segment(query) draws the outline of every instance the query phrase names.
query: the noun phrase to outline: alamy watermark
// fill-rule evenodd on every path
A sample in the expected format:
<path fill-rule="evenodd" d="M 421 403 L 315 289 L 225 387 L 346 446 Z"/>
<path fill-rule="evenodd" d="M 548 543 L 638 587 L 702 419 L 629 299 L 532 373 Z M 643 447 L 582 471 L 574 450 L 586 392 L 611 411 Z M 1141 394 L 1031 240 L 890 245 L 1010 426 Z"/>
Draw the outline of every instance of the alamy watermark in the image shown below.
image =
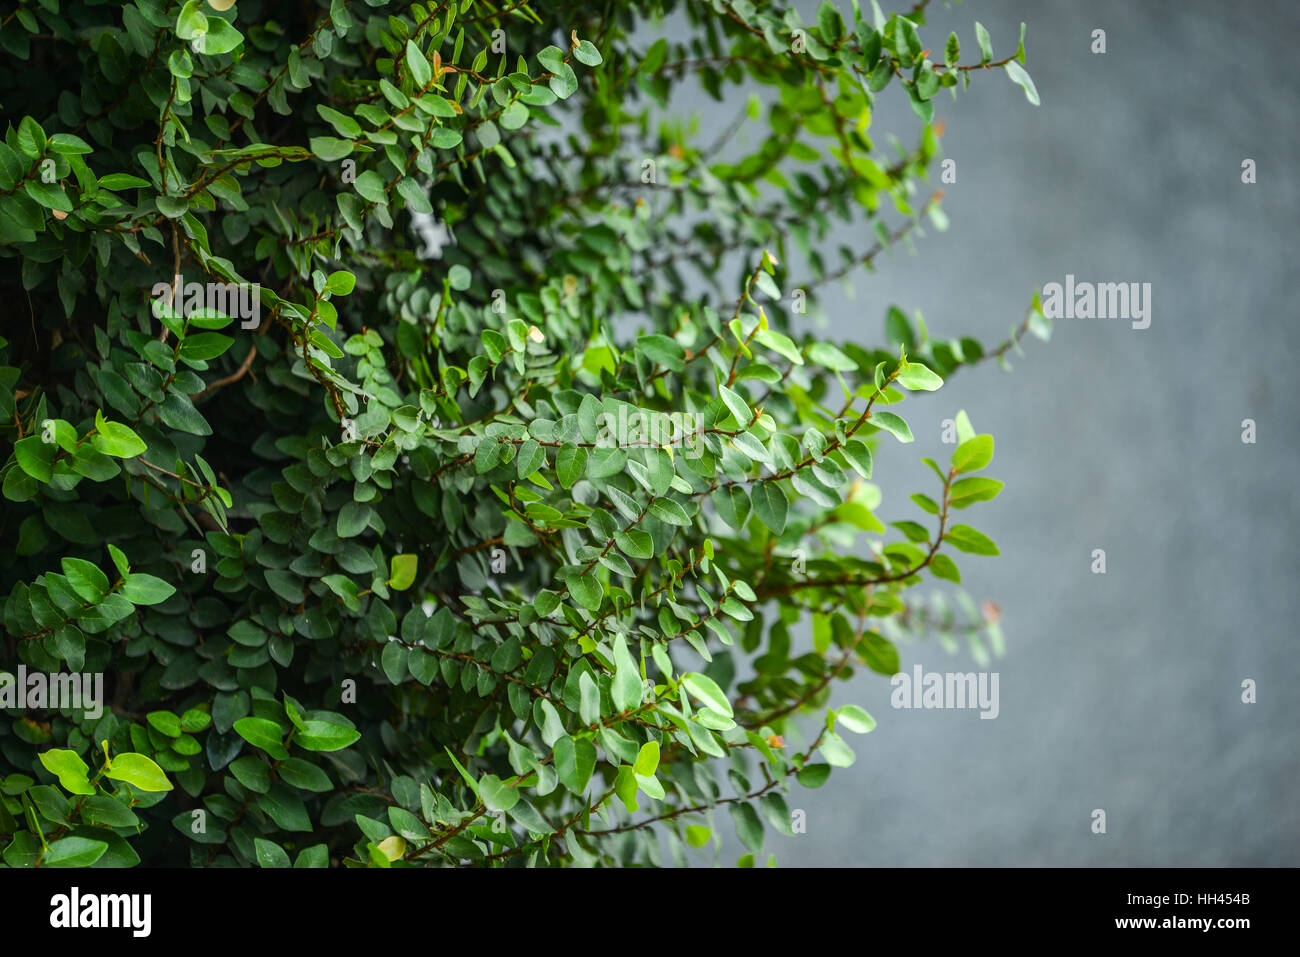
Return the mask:
<path fill-rule="evenodd" d="M 8 672 L 0 672 L 0 708 L 27 710 L 54 710 L 65 709 L 84 710 L 86 719 L 97 719 L 103 715 L 103 673 L 59 673 L 27 672 L 26 666 L 19 664 L 16 675 Z"/>
<path fill-rule="evenodd" d="M 1050 282 L 1042 288 L 1042 314 L 1049 319 L 1075 318 L 1124 319 L 1131 320 L 1132 329 L 1147 329 L 1151 322 L 1151 283 L 1125 282 L 1094 283 L 1085 281 L 1077 283 L 1073 274 L 1067 274 L 1065 284 Z"/>
<path fill-rule="evenodd" d="M 51 897 L 50 927 L 57 929 L 130 929 L 135 938 L 149 937 L 151 932 L 151 895 L 147 893 L 98 894 L 81 892 L 77 886 L 73 886 L 68 894 L 57 894 Z"/>
<path fill-rule="evenodd" d="M 891 706 L 897 709 L 980 709 L 980 719 L 993 719 L 999 715 L 999 672 L 944 673 L 925 672 L 918 663 L 911 674 L 900 672 L 891 677 Z"/>
<path fill-rule="evenodd" d="M 695 413 L 643 410 L 627 405 L 619 405 L 617 414 L 601 413 L 597 418 L 598 433 L 595 445 L 604 448 L 637 446 L 682 448 L 685 458 L 699 458 L 705 451 L 703 439 L 705 432 Z"/>
<path fill-rule="evenodd" d="M 186 282 L 181 274 L 177 274 L 171 282 L 156 282 L 151 290 L 154 318 L 160 318 L 159 310 L 163 306 L 170 307 L 177 316 L 190 316 L 200 312 L 217 313 L 240 321 L 240 329 L 255 329 L 259 327 L 261 310 L 260 283 Z"/>

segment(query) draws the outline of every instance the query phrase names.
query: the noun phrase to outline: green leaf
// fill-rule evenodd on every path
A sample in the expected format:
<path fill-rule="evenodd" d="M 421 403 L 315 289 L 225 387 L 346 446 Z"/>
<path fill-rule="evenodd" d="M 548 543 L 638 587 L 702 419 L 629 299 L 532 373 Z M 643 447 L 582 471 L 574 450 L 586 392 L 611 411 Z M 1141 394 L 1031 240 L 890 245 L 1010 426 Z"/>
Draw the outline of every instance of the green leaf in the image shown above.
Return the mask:
<path fill-rule="evenodd" d="M 405 49 L 405 61 L 416 86 L 421 89 L 428 87 L 432 80 L 432 69 L 424 55 L 417 45 L 412 40 L 408 40 Z"/>
<path fill-rule="evenodd" d="M 45 443 L 41 435 L 34 435 L 14 442 L 14 453 L 18 463 L 25 473 L 43 483 L 49 483 L 53 476 L 53 464 L 60 447 L 53 443 Z"/>
<path fill-rule="evenodd" d="M 752 805 L 746 802 L 739 802 L 729 805 L 729 811 L 739 839 L 745 847 L 756 853 L 762 849 L 764 837 L 764 828 L 760 817 Z"/>
<path fill-rule="evenodd" d="M 551 45 L 542 49 L 536 56 L 537 60 L 544 70 L 551 73 L 557 73 L 562 69 L 564 62 L 564 52 L 558 47 Z"/>
<path fill-rule="evenodd" d="M 584 672 L 579 677 L 579 689 L 580 693 L 579 714 L 582 721 L 589 725 L 599 725 L 601 714 L 599 688 L 588 673 Z"/>
<path fill-rule="evenodd" d="M 585 473 L 587 462 L 587 454 L 586 449 L 571 443 L 567 443 L 558 450 L 555 466 L 558 478 L 562 487 L 569 490 Z"/>
<path fill-rule="evenodd" d="M 527 121 L 530 115 L 529 108 L 523 103 L 517 100 L 507 106 L 498 117 L 498 122 L 501 128 L 508 131 L 512 131 L 521 128 Z"/>
<path fill-rule="evenodd" d="M 306 848 L 300 851 L 294 862 L 294 868 L 327 868 L 329 864 L 329 854 L 327 844 L 321 843 Z"/>
<path fill-rule="evenodd" d="M 360 733 L 354 729 L 338 724 L 321 720 L 308 720 L 303 722 L 292 743 L 311 751 L 324 752 L 338 751 L 351 745 L 361 737 Z"/>
<path fill-rule="evenodd" d="M 809 349 L 809 358 L 818 364 L 834 371 L 852 371 L 857 369 L 857 363 L 852 359 L 830 343 L 819 342 L 813 344 Z"/>
<path fill-rule="evenodd" d="M 642 335 L 637 339 L 637 347 L 643 353 L 654 363 L 675 372 L 682 371 L 684 367 L 685 349 L 674 340 L 666 336 L 658 334 Z"/>
<path fill-rule="evenodd" d="M 415 580 L 418 567 L 418 555 L 413 553 L 393 555 L 390 561 L 390 575 L 387 584 L 396 591 L 403 591 L 411 587 Z"/>
<path fill-rule="evenodd" d="M 980 23 L 977 20 L 974 27 L 977 40 L 981 53 L 981 63 L 989 63 L 993 58 L 993 50 L 990 36 L 986 28 Z"/>
<path fill-rule="evenodd" d="M 179 39 L 188 41 L 204 35 L 208 29 L 208 20 L 202 10 L 202 0 L 188 0 L 181 9 L 176 22 L 176 34 Z"/>
<path fill-rule="evenodd" d="M 886 315 L 885 332 L 887 340 L 895 347 L 901 347 L 909 353 L 915 351 L 915 334 L 910 321 L 904 312 L 896 306 L 891 306 L 888 310 Z"/>
<path fill-rule="evenodd" d="M 88 774 L 89 768 L 76 752 L 66 749 L 53 748 L 40 753 L 38 757 L 42 765 L 58 778 L 60 785 L 70 793 L 82 795 L 94 795 L 95 789 L 90 785 Z"/>
<path fill-rule="evenodd" d="M 179 219 L 187 213 L 189 208 L 189 203 L 183 196 L 154 196 L 154 202 L 159 212 L 169 219 Z"/>
<path fill-rule="evenodd" d="M 781 355 L 796 365 L 804 365 L 804 360 L 800 350 L 790 338 L 781 333 L 771 329 L 759 329 L 754 336 L 754 340 Z"/>
<path fill-rule="evenodd" d="M 96 433 L 92 438 L 92 444 L 100 452 L 118 458 L 132 458 L 146 451 L 147 446 L 132 429 L 120 423 L 105 420 L 101 412 L 96 412 Z"/>
<path fill-rule="evenodd" d="M 930 562 L 930 570 L 936 578 L 951 581 L 957 584 L 961 583 L 960 571 L 954 561 L 947 555 L 940 553 L 933 556 Z"/>
<path fill-rule="evenodd" d="M 963 508 L 979 501 L 986 501 L 995 498 L 1004 487 L 1004 483 L 998 480 L 982 477 L 967 477 L 954 482 L 950 488 L 949 495 L 950 501 L 955 508 Z"/>
<path fill-rule="evenodd" d="M 862 441 L 855 439 L 851 439 L 843 445 L 841 450 L 845 458 L 858 474 L 865 479 L 871 479 L 873 466 L 873 458 L 870 448 Z"/>
<path fill-rule="evenodd" d="M 704 674 L 696 673 L 689 673 L 682 676 L 680 683 L 688 692 L 704 706 L 723 715 L 733 716 L 732 706 L 725 694 L 715 681 Z"/>
<path fill-rule="evenodd" d="M 122 781 L 135 787 L 140 790 L 149 792 L 170 791 L 173 787 L 159 766 L 143 754 L 127 752 L 113 757 L 110 765 L 104 775 L 111 779 Z"/>
<path fill-rule="evenodd" d="M 1013 60 L 1006 63 L 1005 68 L 1006 74 L 1012 81 L 1022 88 L 1028 101 L 1035 106 L 1040 105 L 1040 98 L 1032 79 L 1026 70 L 1017 61 Z"/>
<path fill-rule="evenodd" d="M 115 191 L 136 188 L 148 188 L 151 184 L 146 180 L 126 173 L 113 173 L 99 178 L 97 184 L 100 188 Z"/>
<path fill-rule="evenodd" d="M 713 492 L 710 499 L 713 503 L 718 514 L 727 525 L 738 532 L 743 528 L 751 512 L 751 505 L 750 500 L 744 489 L 738 486 L 719 488 Z"/>
<path fill-rule="evenodd" d="M 574 58 L 584 65 L 591 67 L 598 66 L 603 62 L 603 58 L 600 52 L 590 41 L 584 40 L 580 40 L 573 51 Z"/>
<path fill-rule="evenodd" d="M 660 753 L 660 745 L 655 741 L 649 741 L 641 746 L 634 764 L 634 771 L 638 776 L 649 777 L 654 775 L 659 765 Z"/>
<path fill-rule="evenodd" d="M 896 414 L 885 411 L 872 411 L 869 423 L 895 436 L 900 442 L 907 443 L 915 441 L 910 428 L 904 420 Z"/>
<path fill-rule="evenodd" d="M 755 516 L 776 535 L 780 535 L 784 530 L 789 512 L 789 503 L 785 491 L 779 483 L 774 481 L 763 481 L 755 484 L 750 495 L 751 502 Z"/>
<path fill-rule="evenodd" d="M 253 840 L 258 865 L 262 868 L 287 868 L 291 866 L 288 854 L 281 846 L 264 838 L 258 837 Z"/>
<path fill-rule="evenodd" d="M 312 831 L 312 823 L 303 801 L 296 793 L 283 784 L 275 783 L 266 794 L 257 796 L 256 803 L 280 828 L 291 831 L 308 833 Z"/>
<path fill-rule="evenodd" d="M 629 530 L 616 532 L 614 537 L 617 547 L 630 557 L 638 559 L 648 559 L 654 555 L 653 537 L 639 529 L 627 529 Z"/>
<path fill-rule="evenodd" d="M 478 786 L 478 793 L 485 806 L 492 812 L 504 812 L 515 806 L 520 797 L 518 790 L 502 781 L 498 776 L 487 774 L 479 779 Z"/>
<path fill-rule="evenodd" d="M 283 731 L 277 723 L 268 719 L 256 717 L 246 717 L 235 721 L 233 727 L 237 734 L 253 745 L 265 751 L 277 760 L 283 760 L 289 756 L 282 743 Z"/>
<path fill-rule="evenodd" d="M 616 708 L 622 713 L 642 704 L 644 690 L 639 667 L 631 655 L 622 636 L 615 637 L 613 645 L 615 672 L 611 688 L 611 694 Z"/>
<path fill-rule="evenodd" d="M 62 570 L 72 588 L 86 602 L 97 603 L 103 600 L 110 588 L 110 583 L 107 577 L 95 564 L 81 559 L 71 558 L 62 558 L 61 562 Z"/>
<path fill-rule="evenodd" d="M 939 389 L 943 383 L 943 379 L 924 365 L 910 361 L 907 366 L 900 372 L 895 381 L 900 385 L 912 391 L 933 391 Z"/>
<path fill-rule="evenodd" d="M 179 431 L 194 435 L 205 436 L 212 434 L 212 430 L 204 418 L 193 405 L 189 398 L 178 394 L 170 393 L 159 408 L 159 416 L 166 425 Z M 184 348 L 180 351 L 185 354 Z"/>
<path fill-rule="evenodd" d="M 954 450 L 952 458 L 952 467 L 957 473 L 977 471 L 986 467 L 991 461 L 994 451 L 994 441 L 992 435 L 982 434 L 974 437 L 962 443 Z"/>
<path fill-rule="evenodd" d="M 631 813 L 639 809 L 637 798 L 638 784 L 635 773 L 629 765 L 621 765 L 618 770 L 615 783 L 615 794 L 622 802 L 626 810 Z"/>
<path fill-rule="evenodd" d="M 205 711 L 193 708 L 185 711 L 180 718 L 181 731 L 192 734 L 208 729 L 212 721 L 211 715 Z"/>
<path fill-rule="evenodd" d="M 41 861 L 42 867 L 79 868 L 89 867 L 104 855 L 109 846 L 107 842 L 94 840 L 78 836 L 67 836 L 50 844 Z"/>
<path fill-rule="evenodd" d="M 858 706 L 850 704 L 839 707 L 836 712 L 836 721 L 849 730 L 861 734 L 870 733 L 876 726 L 876 722 L 865 710 Z"/>
<path fill-rule="evenodd" d="M 178 738 L 182 735 L 180 718 L 171 711 L 160 710 L 147 713 L 146 718 L 151 727 L 170 738 Z"/>
<path fill-rule="evenodd" d="M 121 589 L 121 595 L 135 605 L 152 605 L 161 603 L 171 597 L 175 592 L 175 587 L 159 578 L 149 574 L 136 572 L 128 575 Z"/>
<path fill-rule="evenodd" d="M 830 765 L 834 767 L 850 767 L 856 762 L 856 756 L 850 747 L 835 732 L 827 730 L 822 736 L 818 750 Z"/>
<path fill-rule="evenodd" d="M 356 278 L 353 273 L 345 270 L 338 270 L 331 273 L 326 279 L 326 289 L 333 294 L 345 296 L 352 292 L 356 284 Z"/>
<path fill-rule="evenodd" d="M 350 538 L 359 535 L 368 527 L 372 513 L 368 505 L 350 500 L 339 510 L 336 526 L 337 535 L 341 538 Z"/>
<path fill-rule="evenodd" d="M 1000 554 L 996 544 L 987 536 L 975 529 L 967 525 L 955 525 L 944 536 L 952 545 L 962 551 L 974 554 L 992 556 Z"/>
<path fill-rule="evenodd" d="M 45 150 L 47 141 L 44 131 L 36 120 L 29 116 L 24 116 L 19 124 L 16 138 L 18 147 L 24 155 L 32 159 L 38 158 Z"/>
<path fill-rule="evenodd" d="M 309 148 L 314 156 L 326 162 L 335 162 L 348 156 L 353 152 L 354 144 L 352 140 L 326 136 L 319 136 L 309 138 Z"/>
<path fill-rule="evenodd" d="M 602 602 L 604 595 L 603 587 L 593 572 L 580 575 L 575 574 L 567 580 L 570 593 L 578 604 L 592 612 L 598 610 Z"/>
<path fill-rule="evenodd" d="M 537 472 L 545 463 L 546 456 L 544 451 L 536 440 L 530 438 L 521 445 L 516 457 L 516 466 L 517 474 L 520 479 L 525 479 Z"/>
<path fill-rule="evenodd" d="M 139 825 L 139 818 L 123 801 L 104 795 L 89 797 L 82 805 L 82 820 L 88 824 L 112 827 L 135 827 Z"/>
<path fill-rule="evenodd" d="M 554 748 L 554 765 L 560 781 L 570 792 L 579 795 L 584 794 L 594 769 L 597 757 L 596 750 L 590 740 L 583 738 L 575 739 L 567 735 L 556 740 Z"/>
<path fill-rule="evenodd" d="M 903 44 L 898 51 L 901 55 L 906 50 L 912 60 L 918 58 L 924 49 L 916 30 L 915 24 L 905 17 L 899 17 L 897 21 L 897 34 Z"/>
<path fill-rule="evenodd" d="M 811 789 L 819 788 L 826 782 L 831 772 L 831 765 L 818 763 L 806 765 L 798 771 L 796 776 L 800 784 Z"/>
<path fill-rule="evenodd" d="M 682 527 L 690 525 L 690 519 L 681 505 L 674 500 L 666 498 L 656 498 L 651 503 L 649 507 L 650 514 L 665 524 Z"/>
<path fill-rule="evenodd" d="M 868 667 L 880 674 L 891 676 L 898 673 L 900 666 L 900 660 L 898 650 L 894 643 L 874 632 L 863 633 L 858 646 L 859 654 Z"/>
<path fill-rule="evenodd" d="M 400 684 L 405 678 L 408 672 L 407 664 L 408 660 L 408 649 L 398 641 L 390 641 L 385 644 L 381 657 L 381 665 L 390 682 L 395 685 Z"/>
<path fill-rule="evenodd" d="M 217 17 L 213 17 L 207 20 L 207 31 L 203 39 L 202 52 L 208 55 L 216 56 L 228 53 L 243 43 L 243 35 L 226 21 Z"/>
<path fill-rule="evenodd" d="M 748 426 L 751 418 L 750 408 L 740 395 L 724 385 L 719 385 L 719 394 L 724 404 L 735 419 L 739 427 L 743 429 Z"/>
<path fill-rule="evenodd" d="M 234 342 L 232 337 L 216 332 L 201 332 L 188 334 L 181 344 L 178 354 L 183 358 L 191 360 L 205 361 L 217 358 L 226 352 Z"/>
<path fill-rule="evenodd" d="M 964 443 L 975 437 L 976 434 L 966 412 L 960 409 L 955 418 L 955 426 L 959 443 Z"/>

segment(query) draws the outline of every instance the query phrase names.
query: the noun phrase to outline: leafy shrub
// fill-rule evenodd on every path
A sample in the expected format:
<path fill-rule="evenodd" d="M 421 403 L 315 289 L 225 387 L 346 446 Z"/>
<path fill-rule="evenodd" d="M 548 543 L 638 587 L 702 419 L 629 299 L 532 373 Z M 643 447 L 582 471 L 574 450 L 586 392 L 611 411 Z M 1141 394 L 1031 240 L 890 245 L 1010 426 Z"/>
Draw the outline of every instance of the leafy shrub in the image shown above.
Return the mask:
<path fill-rule="evenodd" d="M 657 862 L 718 839 L 714 809 L 725 808 L 753 862 L 768 826 L 790 833 L 789 785 L 819 786 L 854 754 L 841 734 L 874 726 L 861 707 L 825 708 L 833 682 L 864 666 L 889 676 L 899 665 L 889 633 L 910 621 L 903 593 L 927 576 L 960 582 L 953 551 L 996 555 L 996 545 L 953 513 L 997 494 L 1002 483 L 980 476 L 993 444 L 958 417 L 961 443 L 892 531 L 877 520 L 872 450 L 913 437 L 896 403 L 1047 328 L 1036 310 L 994 351 L 968 338 L 942 340 L 891 307 L 880 349 L 814 337 L 803 314 L 817 292 L 943 217 L 923 187 L 938 147 L 933 97 L 999 68 L 1036 100 L 1020 48 L 998 61 L 978 26 L 980 56 L 963 65 L 956 35 L 937 59 L 920 38 L 925 2 L 905 16 L 853 9 L 851 25 L 827 2 L 809 27 L 795 13 L 742 0 L 595 4 L 320 2 L 301 3 L 38 0 L 3 17 L 0 42 L 16 67 L 0 76 L 0 280 L 7 311 L 0 361 L 5 659 L 9 673 L 32 675 L 103 675 L 103 711 L 56 695 L 10 697 L 0 729 L 0 831 L 7 865 L 567 864 Z M 921 124 L 914 148 L 879 148 L 867 127 L 879 95 L 906 95 Z M 690 81 L 740 115 L 729 128 L 703 131 L 672 119 L 672 93 Z M 864 249 L 822 250 L 837 223 L 870 226 Z M 686 40 L 654 38 L 662 12 Z M 805 741 L 796 719 L 824 714 Z"/>

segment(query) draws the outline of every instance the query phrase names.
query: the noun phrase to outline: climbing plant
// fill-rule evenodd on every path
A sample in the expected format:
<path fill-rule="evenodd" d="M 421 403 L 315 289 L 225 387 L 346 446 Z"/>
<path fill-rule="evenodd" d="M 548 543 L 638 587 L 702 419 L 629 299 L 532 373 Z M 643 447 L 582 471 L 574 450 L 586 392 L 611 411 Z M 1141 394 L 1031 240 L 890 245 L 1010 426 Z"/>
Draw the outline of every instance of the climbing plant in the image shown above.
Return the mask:
<path fill-rule="evenodd" d="M 1021 35 L 999 49 L 977 23 L 973 45 L 926 36 L 926 2 L 899 13 L 823 2 L 811 24 L 790 8 L 744 0 L 579 3 L 195 0 L 22 0 L 0 16 L 0 290 L 5 318 L 0 346 L 0 582 L 5 632 L 0 682 L 0 843 L 7 866 L 550 866 L 681 862 L 739 836 L 726 861 L 765 862 L 792 825 L 788 795 L 855 761 L 850 740 L 875 725 L 859 705 L 829 706 L 834 684 L 861 669 L 897 672 L 896 634 L 919 620 L 906 592 L 934 578 L 960 584 L 959 560 L 998 553 L 965 510 L 997 495 L 992 440 L 955 415 L 959 442 L 918 492 L 880 521 L 874 462 L 904 463 L 906 397 L 1049 330 L 1036 304 L 1000 346 L 932 335 L 918 315 L 880 307 L 883 332 L 832 340 L 813 323 L 826 285 L 851 282 L 945 221 L 930 171 L 940 149 L 936 102 L 1002 72 L 1037 103 Z M 906 98 L 917 127 L 888 138 L 869 124 L 881 97 Z M 688 87 L 717 102 L 709 123 L 684 117 L 675 94 Z M 955 625 L 1000 640 L 994 615 Z M 859 245 L 835 248 L 833 229 Z"/>

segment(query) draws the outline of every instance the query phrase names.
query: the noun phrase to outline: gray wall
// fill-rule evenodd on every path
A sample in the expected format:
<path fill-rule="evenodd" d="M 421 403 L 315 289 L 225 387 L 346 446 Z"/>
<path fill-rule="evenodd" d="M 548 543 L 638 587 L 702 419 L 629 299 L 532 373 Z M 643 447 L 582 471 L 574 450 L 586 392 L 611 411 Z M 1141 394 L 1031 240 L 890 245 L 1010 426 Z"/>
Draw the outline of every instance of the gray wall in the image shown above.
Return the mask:
<path fill-rule="evenodd" d="M 973 711 L 894 711 L 887 679 L 869 672 L 837 687 L 832 704 L 863 704 L 880 722 L 873 735 L 855 740 L 859 761 L 817 792 L 794 788 L 791 804 L 808 812 L 806 836 L 768 839 L 780 862 L 801 865 L 1295 865 L 1300 862 L 1298 774 L 1300 658 L 1297 654 L 1297 399 L 1288 370 L 1300 344 L 1296 299 L 1297 148 L 1295 42 L 1300 35 L 1300 3 L 1010 1 L 933 7 L 924 39 L 936 48 L 956 28 L 969 63 L 976 18 L 989 28 L 998 58 L 1014 49 L 1020 20 L 1028 21 L 1028 66 L 1043 100 L 1037 109 L 1001 73 L 982 74 L 957 104 L 941 93 L 945 155 L 957 161 L 958 182 L 944 187 L 951 229 L 880 260 L 877 274 L 858 276 L 856 301 L 828 289 L 822 299 L 833 335 L 879 342 L 887 304 L 922 310 L 933 332 L 997 343 L 1020 318 L 1033 291 L 1072 272 L 1080 280 L 1151 282 L 1153 324 L 1141 332 L 1122 321 L 1060 320 L 1049 345 L 1031 339 L 1010 375 L 991 365 L 957 375 L 939 392 L 904 404 L 918 442 L 882 445 L 876 461 L 884 521 L 917 515 L 905 496 L 934 480 L 919 458 L 951 454 L 939 441 L 940 421 L 962 408 L 998 442 L 992 474 L 1008 483 L 1000 499 L 960 514 L 998 540 L 1001 558 L 961 558 L 966 588 L 1001 604 L 1009 650 L 999 662 L 1001 714 L 984 721 Z M 903 646 L 904 669 L 971 671 L 969 654 L 950 656 L 931 641 Z M 913 141 L 917 123 L 892 89 L 871 127 Z M 674 105 L 729 119 L 733 110 L 697 96 Z M 1255 186 L 1241 183 L 1241 161 L 1249 156 L 1259 167 Z M 1090 53 L 1092 29 L 1106 29 L 1108 53 Z M 1258 681 L 1258 704 L 1241 703 L 1241 681 Z M 1106 549 L 1107 574 L 1090 573 L 1092 549 Z M 1108 834 L 1090 833 L 1094 808 L 1107 811 Z M 1245 417 L 1258 423 L 1257 445 L 1240 440 Z M 864 233 L 842 237 L 864 249 Z"/>

